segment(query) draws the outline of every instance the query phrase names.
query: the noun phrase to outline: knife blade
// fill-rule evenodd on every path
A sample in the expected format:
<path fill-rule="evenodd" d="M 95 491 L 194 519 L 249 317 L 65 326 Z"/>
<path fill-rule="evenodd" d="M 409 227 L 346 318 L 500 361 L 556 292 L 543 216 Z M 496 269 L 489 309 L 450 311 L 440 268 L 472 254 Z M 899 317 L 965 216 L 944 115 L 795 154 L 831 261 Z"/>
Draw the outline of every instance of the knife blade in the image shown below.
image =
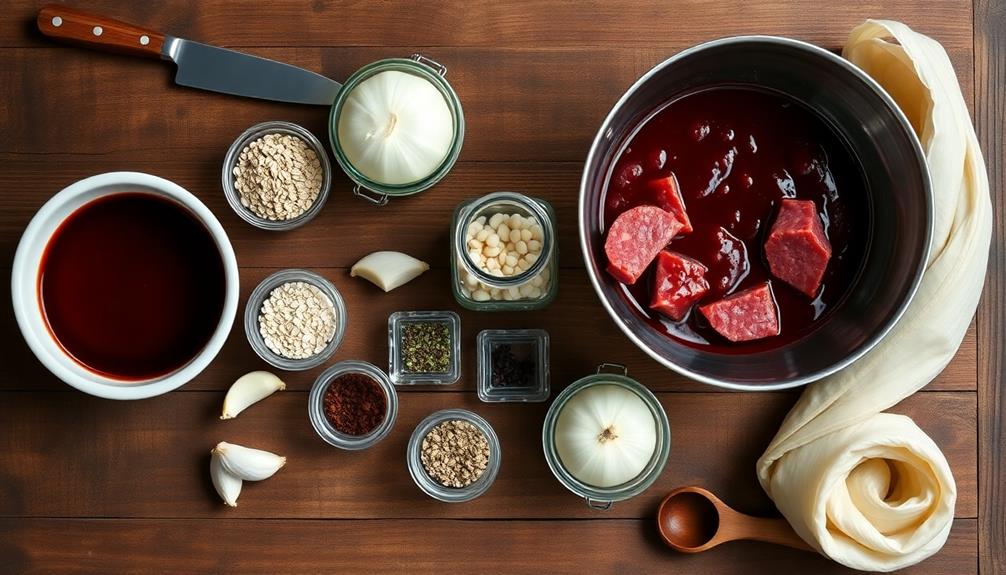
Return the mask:
<path fill-rule="evenodd" d="M 175 82 L 180 85 L 247 97 L 302 104 L 331 105 L 341 87 L 340 83 L 314 72 L 272 60 L 167 35 L 149 29 L 58 5 L 48 5 L 38 12 L 37 25 L 42 33 L 54 39 L 109 51 L 173 61 L 177 66 Z"/>

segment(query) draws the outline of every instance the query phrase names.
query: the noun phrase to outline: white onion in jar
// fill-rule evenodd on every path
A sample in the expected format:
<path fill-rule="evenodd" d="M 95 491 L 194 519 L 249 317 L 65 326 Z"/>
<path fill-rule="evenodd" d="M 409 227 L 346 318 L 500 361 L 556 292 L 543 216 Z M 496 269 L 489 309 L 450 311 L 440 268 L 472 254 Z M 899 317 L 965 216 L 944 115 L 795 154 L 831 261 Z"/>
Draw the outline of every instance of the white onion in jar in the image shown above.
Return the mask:
<path fill-rule="evenodd" d="M 350 163 L 363 175 L 373 181 L 389 185 L 400 185 L 419 181 L 433 174 L 448 156 L 454 137 L 454 124 L 451 110 L 446 99 L 433 83 L 419 76 L 394 70 L 380 72 L 364 80 L 354 87 L 346 98 L 339 117 L 338 132 L 339 145 Z"/>
<path fill-rule="evenodd" d="M 606 488 L 622 484 L 635 478 L 643 471 L 653 455 L 657 442 L 657 426 L 649 407 L 637 394 L 616 384 L 598 384 L 576 393 L 561 408 L 555 428 L 555 446 L 562 464 L 569 473 L 581 482 L 595 487 Z"/>

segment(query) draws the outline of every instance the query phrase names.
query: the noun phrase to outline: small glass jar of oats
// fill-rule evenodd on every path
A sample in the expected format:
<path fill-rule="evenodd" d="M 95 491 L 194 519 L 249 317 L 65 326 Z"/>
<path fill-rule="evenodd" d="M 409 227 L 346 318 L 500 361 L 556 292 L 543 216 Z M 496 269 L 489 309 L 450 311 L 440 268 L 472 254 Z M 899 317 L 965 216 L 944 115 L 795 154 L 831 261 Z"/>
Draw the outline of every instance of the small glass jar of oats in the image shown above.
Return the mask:
<path fill-rule="evenodd" d="M 237 215 L 247 222 L 261 229 L 280 231 L 296 228 L 306 223 L 318 214 L 326 201 L 331 187 L 332 176 L 331 163 L 322 144 L 311 132 L 296 124 L 280 121 L 271 121 L 252 126 L 234 141 L 226 154 L 221 175 L 223 188 L 228 202 Z"/>

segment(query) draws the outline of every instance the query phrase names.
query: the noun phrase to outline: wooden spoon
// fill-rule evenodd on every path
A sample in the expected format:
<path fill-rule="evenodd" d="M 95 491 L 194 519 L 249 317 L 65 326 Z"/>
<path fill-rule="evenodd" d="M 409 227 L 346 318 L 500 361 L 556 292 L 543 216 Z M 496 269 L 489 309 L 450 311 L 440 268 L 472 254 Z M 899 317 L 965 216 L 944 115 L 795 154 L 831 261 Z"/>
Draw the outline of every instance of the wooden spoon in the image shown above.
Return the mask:
<path fill-rule="evenodd" d="M 743 514 L 731 508 L 706 489 L 694 486 L 679 487 L 670 492 L 660 505 L 657 516 L 658 528 L 663 539 L 669 546 L 680 552 L 691 553 L 703 552 L 727 541 L 747 539 L 777 544 L 808 551 L 815 551 L 798 536 L 785 519 L 761 518 Z"/>

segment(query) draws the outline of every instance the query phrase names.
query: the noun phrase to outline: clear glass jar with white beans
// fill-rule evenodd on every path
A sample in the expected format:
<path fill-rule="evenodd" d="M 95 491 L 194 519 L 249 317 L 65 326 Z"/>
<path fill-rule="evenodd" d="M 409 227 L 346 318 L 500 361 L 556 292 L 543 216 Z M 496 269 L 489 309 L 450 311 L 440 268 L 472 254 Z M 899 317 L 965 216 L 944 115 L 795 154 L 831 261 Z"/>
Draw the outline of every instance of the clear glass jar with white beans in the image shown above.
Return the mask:
<path fill-rule="evenodd" d="M 504 191 L 492 193 L 477 199 L 464 202 L 456 208 L 452 223 L 451 257 L 452 265 L 452 288 L 456 299 L 463 307 L 478 311 L 524 311 L 544 308 L 554 300 L 557 292 L 557 254 L 554 211 L 547 202 L 518 193 Z"/>

